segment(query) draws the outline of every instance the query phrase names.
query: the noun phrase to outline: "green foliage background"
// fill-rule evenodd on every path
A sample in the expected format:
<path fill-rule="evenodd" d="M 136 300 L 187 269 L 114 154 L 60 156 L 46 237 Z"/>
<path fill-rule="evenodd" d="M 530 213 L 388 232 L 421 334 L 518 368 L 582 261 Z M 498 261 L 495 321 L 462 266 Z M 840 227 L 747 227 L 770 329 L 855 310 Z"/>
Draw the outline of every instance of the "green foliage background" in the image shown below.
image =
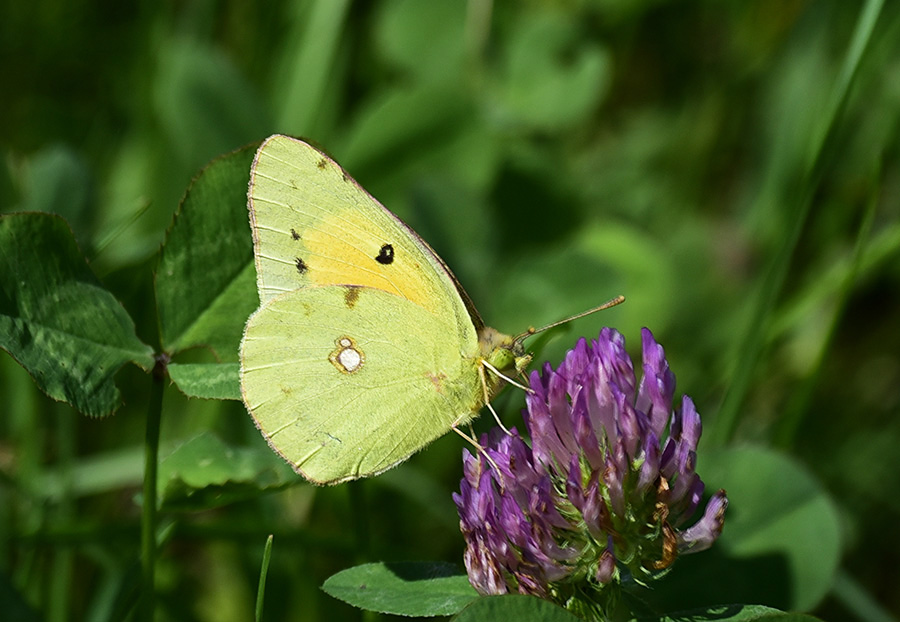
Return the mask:
<path fill-rule="evenodd" d="M 640 326 L 649 326 L 665 348 L 681 391 L 691 394 L 704 420 L 708 447 L 749 444 L 781 450 L 824 486 L 840 516 L 842 563 L 812 603 L 784 593 L 765 605 L 808 608 L 828 620 L 900 615 L 896 475 L 900 467 L 900 331 L 897 324 L 900 265 L 900 5 L 885 3 L 849 91 L 844 71 L 859 14 L 875 5 L 826 0 L 693 1 L 621 0 L 419 2 L 408 0 L 114 2 L 114 0 L 6 2 L 0 26 L 0 139 L 0 210 L 50 210 L 65 217 L 93 271 L 133 317 L 143 343 L 160 344 L 153 279 L 160 246 L 188 183 L 209 160 L 278 132 L 307 137 L 323 146 L 368 190 L 415 228 L 451 265 L 489 324 L 509 333 L 549 322 L 625 293 L 626 305 L 580 321 L 548 342 L 539 357 L 557 363 L 577 336 L 615 325 L 638 354 Z M 265 537 L 275 533 L 266 602 L 267 620 L 317 620 L 358 614 L 318 590 L 327 576 L 356 563 L 377 560 L 461 560 L 463 545 L 450 495 L 460 478 L 460 439 L 450 434 L 394 471 L 372 480 L 322 490 L 299 483 L 260 456 L 265 446 L 240 402 L 187 399 L 171 385 L 164 395 L 161 444 L 162 550 L 157 580 L 164 620 L 249 620 Z M 150 376 L 134 365 L 118 373 L 123 405 L 113 417 L 91 419 L 45 397 L 12 358 L 0 353 L 0 604 L 28 619 L 118 619 L 137 588 L 143 440 Z M 202 453 L 241 465 L 229 477 L 190 479 L 191 457 Z M 522 395 L 508 390 L 499 402 L 508 423 L 516 423 Z"/>

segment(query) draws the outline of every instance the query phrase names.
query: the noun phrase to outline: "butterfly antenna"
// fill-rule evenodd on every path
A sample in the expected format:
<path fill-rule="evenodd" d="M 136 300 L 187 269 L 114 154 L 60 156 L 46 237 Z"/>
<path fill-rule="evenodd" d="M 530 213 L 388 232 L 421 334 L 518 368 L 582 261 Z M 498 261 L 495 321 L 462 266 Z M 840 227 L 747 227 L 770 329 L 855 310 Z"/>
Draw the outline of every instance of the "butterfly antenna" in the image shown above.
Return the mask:
<path fill-rule="evenodd" d="M 620 295 L 598 306 L 580 313 L 544 326 L 540 328 L 529 327 L 526 331 L 514 337 L 513 342 L 521 342 L 530 337 L 558 326 L 581 318 L 602 310 L 616 306 L 624 302 L 626 297 Z"/>

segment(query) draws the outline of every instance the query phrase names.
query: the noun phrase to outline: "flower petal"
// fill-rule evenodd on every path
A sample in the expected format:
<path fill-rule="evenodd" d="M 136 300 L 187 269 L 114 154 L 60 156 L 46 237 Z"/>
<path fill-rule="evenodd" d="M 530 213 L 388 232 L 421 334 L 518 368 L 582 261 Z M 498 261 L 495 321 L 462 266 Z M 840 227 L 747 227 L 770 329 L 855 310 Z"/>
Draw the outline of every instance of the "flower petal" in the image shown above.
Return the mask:
<path fill-rule="evenodd" d="M 656 435 L 661 437 L 669 418 L 669 413 L 674 395 L 675 385 L 675 377 L 669 368 L 663 348 L 655 340 L 649 328 L 642 328 L 642 345 L 643 373 L 635 405 L 638 410 L 647 414 L 652 429 Z"/>
<path fill-rule="evenodd" d="M 680 553 L 692 553 L 701 551 L 710 547 L 720 535 L 724 524 L 724 517 L 728 504 L 727 496 L 724 490 L 719 490 L 711 498 L 706 507 L 704 515 L 698 523 L 686 530 L 678 534 L 678 548 Z"/>

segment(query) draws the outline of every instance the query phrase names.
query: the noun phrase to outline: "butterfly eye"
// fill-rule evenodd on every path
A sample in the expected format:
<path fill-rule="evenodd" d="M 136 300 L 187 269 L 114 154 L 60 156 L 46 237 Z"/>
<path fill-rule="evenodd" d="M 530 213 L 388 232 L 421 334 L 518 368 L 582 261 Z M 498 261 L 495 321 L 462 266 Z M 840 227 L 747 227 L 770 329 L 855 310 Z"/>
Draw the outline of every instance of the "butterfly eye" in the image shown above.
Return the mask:
<path fill-rule="evenodd" d="M 375 257 L 376 261 L 377 261 L 383 265 L 387 265 L 393 263 L 394 259 L 394 250 L 392 244 L 384 244 L 380 249 L 379 254 Z"/>
<path fill-rule="evenodd" d="M 515 368 L 516 355 L 509 346 L 499 346 L 494 349 L 487 358 L 488 363 L 489 363 L 500 371 L 506 371 Z"/>

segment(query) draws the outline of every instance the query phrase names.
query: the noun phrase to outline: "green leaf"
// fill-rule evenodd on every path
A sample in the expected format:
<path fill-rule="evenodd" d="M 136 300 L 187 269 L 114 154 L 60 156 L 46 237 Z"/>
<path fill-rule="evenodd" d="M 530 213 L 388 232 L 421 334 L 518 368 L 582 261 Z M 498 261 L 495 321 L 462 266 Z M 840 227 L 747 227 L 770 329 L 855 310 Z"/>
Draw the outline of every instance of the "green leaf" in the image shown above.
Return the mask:
<path fill-rule="evenodd" d="M 144 472 L 144 445 L 135 445 L 78 457 L 77 461 L 46 467 L 36 476 L 31 490 L 35 496 L 53 503 L 59 503 L 62 499 L 82 497 L 127 488 L 135 488 L 140 486 Z"/>
<path fill-rule="evenodd" d="M 468 9 L 465 3 L 445 2 L 406 2 L 385 3 L 382 7 L 374 28 L 379 50 L 392 64 L 413 75 L 417 81 L 436 83 L 441 82 L 458 85 L 458 77 L 465 67 L 466 22 Z"/>
<path fill-rule="evenodd" d="M 23 202 L 19 211 L 38 211 L 58 214 L 64 218 L 74 230 L 79 244 L 90 252 L 88 241 L 93 228 L 96 212 L 92 197 L 92 187 L 90 171 L 81 157 L 71 149 L 62 145 L 55 145 L 43 149 L 31 157 L 27 163 L 26 175 L 23 181 L 24 190 Z"/>
<path fill-rule="evenodd" d="M 640 598 L 655 602 L 656 610 L 686 609 L 723 603 L 752 602 L 785 609 L 805 611 L 815 607 L 829 590 L 837 572 L 841 549 L 839 517 L 833 503 L 818 482 L 801 465 L 784 455 L 766 449 L 746 447 L 700 454 L 697 469 L 710 489 L 726 488 L 729 502 L 723 533 L 711 550 L 678 558 L 669 575 L 654 584 L 653 591 L 635 594 Z"/>
<path fill-rule="evenodd" d="M 788 613 L 767 607 L 756 605 L 723 605 L 696 610 L 674 613 L 660 617 L 643 617 L 637 618 L 637 622 L 683 622 L 716 620 L 718 622 L 815 622 L 819 619 L 809 615 L 796 613 Z"/>
<path fill-rule="evenodd" d="M 162 345 L 167 353 L 174 354 L 187 348 L 202 347 L 211 349 L 221 362 L 237 362 L 240 339 L 246 319 L 258 305 L 252 256 L 252 242 L 245 197 L 256 144 L 219 158 L 208 165 L 191 185 L 167 234 L 156 275 L 156 289 Z"/>
<path fill-rule="evenodd" d="M 161 506 L 167 510 L 203 509 L 222 506 L 235 501 L 258 495 L 260 491 L 280 489 L 302 481 L 283 460 L 261 443 L 252 447 L 229 447 L 211 433 L 203 433 L 178 447 L 159 464 L 159 498 Z"/>
<path fill-rule="evenodd" d="M 767 449 L 750 447 L 713 453 L 702 457 L 702 472 L 711 486 L 727 488 L 730 504 L 720 545 L 730 555 L 744 559 L 774 554 L 785 555 L 793 594 L 785 609 L 811 610 L 825 595 L 832 584 L 839 565 L 841 548 L 839 515 L 833 503 L 819 482 L 801 465 L 787 456 Z"/>
<path fill-rule="evenodd" d="M 443 563 L 423 562 L 402 562 L 398 563 L 371 563 L 344 570 L 332 576 L 323 583 L 322 589 L 331 596 L 361 609 L 406 616 L 425 616 L 452 615 L 477 598 L 478 594 L 471 586 L 466 575 L 460 573 L 455 565 Z"/>
<path fill-rule="evenodd" d="M 62 218 L 51 214 L 19 213 L 0 217 L 0 345 L 28 370 L 41 390 L 53 399 L 68 402 L 81 412 L 95 417 L 111 414 L 120 404 L 120 394 L 114 383 L 114 375 L 124 363 L 133 362 L 148 370 L 153 366 L 153 350 L 137 338 L 133 322 L 121 305 L 96 279 L 78 248 L 71 230 Z"/>
<path fill-rule="evenodd" d="M 160 125 L 171 145 L 172 155 L 191 170 L 216 155 L 271 134 L 272 122 L 262 98 L 251 83 L 220 48 L 177 36 L 172 36 L 164 41 L 159 47 L 153 81 L 153 102 Z"/>
<path fill-rule="evenodd" d="M 460 98 L 454 89 L 445 85 L 428 83 L 394 90 L 362 107 L 349 136 L 341 149 L 335 152 L 341 164 L 370 192 L 392 211 L 400 211 L 390 192 L 393 183 L 413 175 L 409 171 L 437 170 L 448 176 L 484 185 L 490 182 L 498 157 L 497 146 L 472 101 Z"/>
<path fill-rule="evenodd" d="M 188 396 L 209 399 L 220 399 L 241 400 L 239 373 L 240 367 L 239 363 L 185 364 L 172 363 L 168 367 L 169 376 L 179 389 Z"/>
<path fill-rule="evenodd" d="M 582 121 L 591 113 L 605 94 L 611 80 L 610 59 L 607 51 L 588 38 L 580 37 L 578 26 L 561 11 L 549 9 L 519 12 L 519 22 L 505 50 L 505 60 L 498 83 L 499 98 L 512 120 L 541 129 L 560 129 Z"/>
<path fill-rule="evenodd" d="M 582 619 L 555 604 L 537 597 L 517 594 L 479 598 L 474 601 L 452 619 L 456 622 L 480 622 L 498 620 L 513 620 L 517 622 L 578 622 Z"/>

